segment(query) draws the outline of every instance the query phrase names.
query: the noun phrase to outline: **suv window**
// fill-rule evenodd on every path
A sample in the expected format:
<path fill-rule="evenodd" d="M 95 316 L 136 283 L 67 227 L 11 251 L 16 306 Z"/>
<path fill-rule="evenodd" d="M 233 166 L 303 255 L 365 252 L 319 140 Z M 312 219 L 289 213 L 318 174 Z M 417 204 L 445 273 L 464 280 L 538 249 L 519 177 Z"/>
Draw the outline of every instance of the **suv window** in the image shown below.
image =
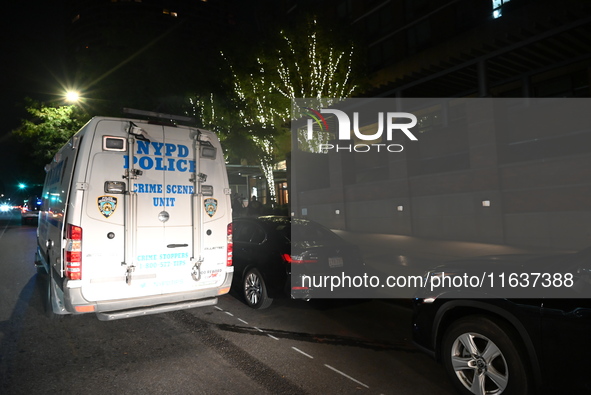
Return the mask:
<path fill-rule="evenodd" d="M 265 239 L 265 232 L 258 225 L 251 223 L 234 223 L 234 233 L 233 237 L 235 242 L 240 242 L 258 244 L 262 243 Z"/>

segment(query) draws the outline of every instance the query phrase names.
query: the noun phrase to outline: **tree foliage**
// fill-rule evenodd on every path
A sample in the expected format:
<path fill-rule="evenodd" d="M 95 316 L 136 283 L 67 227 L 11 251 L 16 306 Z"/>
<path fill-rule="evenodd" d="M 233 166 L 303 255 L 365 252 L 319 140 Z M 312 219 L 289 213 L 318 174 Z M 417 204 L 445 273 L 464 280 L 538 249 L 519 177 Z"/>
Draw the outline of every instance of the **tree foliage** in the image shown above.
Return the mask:
<path fill-rule="evenodd" d="M 230 55 L 222 54 L 227 63 L 231 78 L 231 92 L 229 99 L 221 100 L 217 97 L 197 98 L 193 101 L 196 115 L 205 127 L 212 128 L 225 137 L 225 145 L 232 151 L 255 156 L 266 178 L 272 200 L 274 200 L 273 164 L 288 152 L 279 148 L 289 131 L 289 123 L 291 116 L 291 101 L 297 98 L 345 98 L 351 96 L 357 87 L 355 69 L 354 49 L 351 43 L 339 45 L 329 33 L 319 28 L 315 19 L 290 31 L 282 31 L 276 38 L 273 45 L 268 44 L 253 51 L 253 59 L 233 59 Z M 231 146 L 231 142 L 239 142 L 239 145 Z"/>
<path fill-rule="evenodd" d="M 282 44 L 277 50 L 276 64 L 271 64 L 276 70 L 278 80 L 272 82 L 274 88 L 285 97 L 291 100 L 297 98 L 343 98 L 350 97 L 358 87 L 358 76 L 355 72 L 356 67 L 354 55 L 354 46 L 349 43 L 338 45 L 334 40 L 334 36 L 325 31 L 319 30 L 317 20 L 311 19 L 304 27 L 291 32 L 281 32 Z M 289 113 L 285 115 L 289 117 Z"/>
<path fill-rule="evenodd" d="M 26 108 L 27 112 L 30 116 L 28 119 L 23 119 L 21 125 L 12 132 L 30 147 L 29 153 L 31 157 L 31 160 L 42 166 L 50 161 L 58 150 L 88 121 L 89 115 L 82 109 L 78 106 L 74 105 L 64 106 L 48 106 L 42 103 L 27 99 L 27 104 Z"/>

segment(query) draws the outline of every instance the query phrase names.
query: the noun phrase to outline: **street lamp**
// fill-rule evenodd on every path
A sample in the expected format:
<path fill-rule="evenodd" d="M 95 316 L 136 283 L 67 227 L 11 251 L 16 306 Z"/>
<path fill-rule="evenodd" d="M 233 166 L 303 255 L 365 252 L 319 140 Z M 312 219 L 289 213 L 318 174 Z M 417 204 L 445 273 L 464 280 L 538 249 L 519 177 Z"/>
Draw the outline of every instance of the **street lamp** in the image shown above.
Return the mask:
<path fill-rule="evenodd" d="M 65 97 L 68 102 L 75 103 L 80 99 L 79 93 L 75 91 L 67 91 Z"/>

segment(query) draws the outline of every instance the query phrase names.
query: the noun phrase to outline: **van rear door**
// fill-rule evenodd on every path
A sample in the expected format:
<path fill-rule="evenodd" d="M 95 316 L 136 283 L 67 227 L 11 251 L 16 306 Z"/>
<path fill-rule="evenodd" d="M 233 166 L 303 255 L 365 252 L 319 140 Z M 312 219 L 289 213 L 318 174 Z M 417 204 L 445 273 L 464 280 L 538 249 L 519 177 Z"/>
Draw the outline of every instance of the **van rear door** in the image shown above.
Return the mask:
<path fill-rule="evenodd" d="M 96 127 L 92 160 L 87 181 L 82 222 L 83 235 L 82 292 L 88 301 L 103 301 L 191 291 L 220 287 L 225 278 L 226 230 L 231 214 L 226 190 L 227 180 L 217 138 L 211 143 L 205 143 L 207 133 L 193 129 L 117 120 L 101 120 Z M 204 150 L 202 146 L 209 146 L 212 150 Z M 209 196 L 201 195 L 202 189 Z"/>

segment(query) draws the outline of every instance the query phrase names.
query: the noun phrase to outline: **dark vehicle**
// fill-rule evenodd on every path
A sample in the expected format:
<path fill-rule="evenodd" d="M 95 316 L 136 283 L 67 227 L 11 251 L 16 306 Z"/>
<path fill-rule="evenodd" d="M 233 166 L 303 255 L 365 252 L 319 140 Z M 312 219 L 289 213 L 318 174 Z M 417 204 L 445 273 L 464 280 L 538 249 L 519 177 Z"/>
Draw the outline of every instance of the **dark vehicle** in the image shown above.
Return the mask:
<path fill-rule="evenodd" d="M 36 223 L 39 217 L 39 210 L 42 204 L 42 199 L 36 196 L 31 196 L 25 201 L 21 209 L 21 220 L 23 224 L 30 223 Z"/>
<path fill-rule="evenodd" d="M 357 247 L 345 241 L 328 229 L 312 221 L 279 216 L 263 216 L 254 218 L 235 218 L 233 224 L 233 262 L 235 269 L 234 284 L 243 296 L 250 307 L 260 309 L 270 306 L 274 297 L 285 295 L 291 295 L 298 298 L 307 299 L 313 295 L 313 289 L 294 282 L 293 287 L 291 282 L 292 265 L 306 265 L 314 273 L 327 273 L 348 267 L 363 267 L 363 260 Z"/>
<path fill-rule="evenodd" d="M 591 393 L 591 377 L 589 373 L 591 349 L 591 306 L 590 289 L 591 248 L 575 254 L 529 258 L 521 261 L 511 256 L 503 260 L 498 257 L 488 259 L 478 258 L 467 262 L 444 265 L 429 274 L 458 273 L 468 268 L 474 268 L 483 263 L 495 261 L 505 277 L 508 267 L 526 273 L 530 284 L 537 273 L 549 273 L 551 282 L 567 273 L 573 274 L 567 283 L 572 298 L 516 298 L 490 297 L 481 290 L 470 288 L 468 297 L 458 297 L 457 290 L 434 291 L 431 296 L 422 295 L 414 300 L 413 327 L 413 339 L 416 345 L 443 364 L 448 376 L 461 394 L 526 394 Z M 512 287 L 525 286 L 526 275 L 513 276 Z"/>

